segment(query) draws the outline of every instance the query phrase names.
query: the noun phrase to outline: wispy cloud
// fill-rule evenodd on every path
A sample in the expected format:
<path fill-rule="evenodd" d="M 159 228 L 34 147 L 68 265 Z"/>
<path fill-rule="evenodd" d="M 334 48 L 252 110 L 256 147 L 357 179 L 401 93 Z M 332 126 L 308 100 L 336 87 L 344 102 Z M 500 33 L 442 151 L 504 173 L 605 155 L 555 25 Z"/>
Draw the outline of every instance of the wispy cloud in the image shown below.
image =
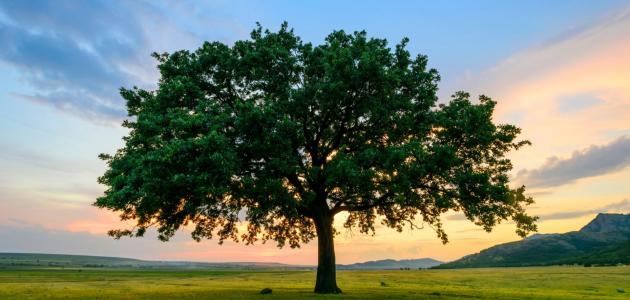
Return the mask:
<path fill-rule="evenodd" d="M 463 81 L 462 85 L 473 92 L 488 94 L 498 101 L 496 116 L 499 120 L 516 124 L 523 129 L 523 137 L 531 141 L 534 146 L 525 148 L 512 156 L 517 169 L 534 169 L 543 164 L 556 170 L 563 166 L 562 159 L 544 160 L 550 156 L 568 157 L 572 155 L 571 151 L 587 147 L 591 144 L 605 144 L 612 139 L 608 132 L 624 132 L 629 129 L 628 118 L 630 114 L 630 59 L 627 54 L 630 50 L 630 6 L 626 5 L 587 26 L 582 26 L 557 38 L 519 52 L 486 71 Z M 601 174 L 600 168 L 595 166 L 594 173 Z M 546 185 L 539 181 L 534 184 Z M 564 184 L 571 180 L 561 180 Z M 554 182 L 547 185 L 559 184 Z"/>
<path fill-rule="evenodd" d="M 458 214 L 453 214 L 445 217 L 446 220 L 453 221 L 462 221 L 467 220 L 466 216 L 462 213 L 456 213 Z"/>
<path fill-rule="evenodd" d="M 145 241 L 138 239 L 116 241 L 104 235 L 96 235 L 85 232 L 73 232 L 62 230 L 57 230 L 45 228 L 39 225 L 32 224 L 22 221 L 14 221 L 15 225 L 4 225 L 0 224 L 0 238 L 4 241 L 0 246 L 0 252 L 29 252 L 94 255 L 134 257 L 141 257 L 148 258 L 153 257 L 159 252 L 158 243 L 154 241 Z M 151 244 L 148 248 L 145 244 Z"/>
<path fill-rule="evenodd" d="M 69 230 L 47 228 L 40 225 L 20 220 L 11 220 L 10 224 L 0 224 L 0 252 L 52 253 L 67 254 L 112 256 L 160 260 L 164 259 L 202 261 L 275 261 L 294 264 L 311 263 L 316 259 L 316 248 L 311 245 L 307 245 L 309 253 L 305 260 L 304 250 L 279 249 L 272 243 L 249 246 L 228 241 L 222 245 L 218 245 L 216 240 L 205 240 L 199 243 L 191 240 L 187 232 L 182 232 L 167 243 L 159 241 L 155 230 L 149 230 L 144 238 L 125 238 L 116 240 L 104 234 L 89 233 L 86 226 L 104 226 L 97 222 L 92 225 L 89 221 L 73 223 Z"/>
<path fill-rule="evenodd" d="M 97 0 L 85 2 L 67 1 L 6 1 L 0 2 L 0 31 L 0 61 L 6 66 L 19 70 L 22 78 L 30 87 L 30 91 L 13 91 L 14 96 L 41 104 L 51 105 L 57 109 L 99 123 L 117 123 L 126 116 L 123 102 L 118 93 L 119 87 L 137 85 L 143 87 L 151 86 L 156 82 L 157 74 L 155 63 L 149 55 L 154 51 L 171 51 L 173 46 L 180 48 L 188 48 L 200 43 L 201 39 L 188 31 L 170 23 L 164 11 L 145 2 L 117 2 Z"/>
<path fill-rule="evenodd" d="M 541 220 L 545 221 L 552 220 L 556 220 L 571 219 L 580 217 L 599 213 L 612 212 L 619 212 L 626 213 L 630 211 L 630 200 L 624 198 L 624 200 L 601 207 L 590 209 L 568 211 L 546 214 L 540 215 Z"/>
<path fill-rule="evenodd" d="M 554 156 L 548 159 L 546 163 L 537 169 L 529 170 L 522 170 L 517 174 L 516 181 L 531 187 L 541 188 L 558 186 L 571 183 L 581 178 L 596 176 L 601 175 L 620 170 L 630 165 L 630 138 L 624 136 L 606 145 L 597 146 L 593 145 L 583 150 L 574 152 L 570 158 L 562 159 Z"/>
<path fill-rule="evenodd" d="M 604 103 L 602 99 L 596 96 L 589 93 L 581 93 L 583 94 L 572 95 L 561 97 L 558 102 L 558 108 L 559 112 L 563 113 L 567 113 L 579 111 L 583 110 L 596 105 Z"/>
<path fill-rule="evenodd" d="M 22 98 L 44 104 L 49 104 L 58 109 L 90 119 L 104 122 L 122 119 L 125 115 L 122 102 L 117 93 L 118 88 L 131 80 L 131 76 L 123 72 L 117 67 L 116 62 L 128 61 L 138 55 L 137 50 L 145 42 L 142 36 L 140 25 L 122 9 L 117 11 L 107 1 L 77 2 L 73 3 L 61 1 L 57 2 L 37 1 L 33 2 L 9 1 L 0 3 L 0 8 L 9 19 L 0 24 L 0 41 L 4 45 L 0 49 L 0 60 L 22 72 L 24 78 L 35 92 L 20 95 Z"/>

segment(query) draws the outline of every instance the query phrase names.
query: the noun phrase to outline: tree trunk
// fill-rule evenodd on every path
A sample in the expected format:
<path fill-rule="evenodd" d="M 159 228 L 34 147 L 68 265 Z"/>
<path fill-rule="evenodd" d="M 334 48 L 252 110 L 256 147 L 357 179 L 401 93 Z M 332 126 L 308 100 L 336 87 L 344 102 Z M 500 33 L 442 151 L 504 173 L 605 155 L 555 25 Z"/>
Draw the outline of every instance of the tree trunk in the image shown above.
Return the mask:
<path fill-rule="evenodd" d="M 341 291 L 338 287 L 336 281 L 336 271 L 334 245 L 333 224 L 333 216 L 325 213 L 314 218 L 318 240 L 318 264 L 316 282 L 314 293 L 341 293 Z"/>

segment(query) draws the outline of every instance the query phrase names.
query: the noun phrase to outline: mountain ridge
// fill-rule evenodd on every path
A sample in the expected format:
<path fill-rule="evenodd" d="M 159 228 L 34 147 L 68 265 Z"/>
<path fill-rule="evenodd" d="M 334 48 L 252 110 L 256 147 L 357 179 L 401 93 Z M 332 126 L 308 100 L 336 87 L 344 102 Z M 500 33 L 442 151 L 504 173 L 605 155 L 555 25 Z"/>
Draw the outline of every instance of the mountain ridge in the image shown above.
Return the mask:
<path fill-rule="evenodd" d="M 343 265 L 338 263 L 337 268 L 342 270 L 345 269 L 356 269 L 373 270 L 382 269 L 393 269 L 408 268 L 412 269 L 425 268 L 430 268 L 442 264 L 443 262 L 430 258 L 420 258 L 416 259 L 403 259 L 399 260 L 391 259 L 375 260 L 356 263 Z"/>
<path fill-rule="evenodd" d="M 211 268 L 283 268 L 292 269 L 309 268 L 312 266 L 283 264 L 274 262 L 206 262 L 184 261 L 146 260 L 131 258 L 108 256 L 78 255 L 66 254 L 31 253 L 0 252 L 0 266 L 24 266 L 28 267 L 37 266 L 62 267 L 95 267 L 118 268 L 183 268 L 188 269 Z"/>
<path fill-rule="evenodd" d="M 630 232 L 630 214 L 621 214 L 599 213 L 593 220 L 579 230 L 581 232 L 607 232 L 626 231 Z"/>
<path fill-rule="evenodd" d="M 465 256 L 457 260 L 440 265 L 434 268 L 462 268 L 485 267 L 512 267 L 569 264 L 630 264 L 630 214 L 607 214 L 601 213 L 578 231 L 573 231 L 565 233 L 543 234 L 536 234 L 519 241 L 511 242 L 492 246 L 477 253 Z"/>
<path fill-rule="evenodd" d="M 36 253 L 0 252 L 0 267 L 7 266 L 36 267 L 72 267 L 77 268 L 81 267 L 104 268 L 174 268 L 178 269 L 183 268 L 187 269 L 218 268 L 285 269 L 311 269 L 317 267 L 312 265 L 300 265 L 286 264 L 274 262 L 206 262 L 184 261 L 146 260 L 131 258 L 108 256 L 61 254 Z M 390 259 L 378 260 L 361 262 L 350 264 L 338 264 L 337 266 L 340 270 L 349 269 L 356 269 L 375 270 L 379 269 L 420 268 L 429 268 L 440 264 L 443 262 L 430 258 L 420 258 L 418 259 L 404 259 L 400 260 Z"/>

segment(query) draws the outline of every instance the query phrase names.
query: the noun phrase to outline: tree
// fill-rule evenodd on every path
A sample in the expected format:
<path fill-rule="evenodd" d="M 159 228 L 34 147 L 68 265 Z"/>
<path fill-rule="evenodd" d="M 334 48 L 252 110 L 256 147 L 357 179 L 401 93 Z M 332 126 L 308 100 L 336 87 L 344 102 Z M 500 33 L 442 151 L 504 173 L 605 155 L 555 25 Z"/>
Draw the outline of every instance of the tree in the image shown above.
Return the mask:
<path fill-rule="evenodd" d="M 438 71 L 427 68 L 427 56 L 414 57 L 406 50 L 407 38 L 390 50 L 385 39 L 368 38 L 365 32 L 334 31 L 318 46 L 302 42 L 285 23 L 276 33 L 261 29 L 260 24 L 251 34 L 251 40 L 236 41 L 232 47 L 219 42 L 207 42 L 194 52 L 182 51 L 154 55 L 161 75 L 157 90 L 120 89 L 131 117 L 122 124 L 130 130 L 123 147 L 113 155 L 101 154 L 109 167 L 98 181 L 108 187 L 104 195 L 95 201 L 96 206 L 119 212 L 122 220 L 133 220 L 136 225 L 129 229 L 109 231 L 111 236 L 142 236 L 149 227 L 156 226 L 160 239 L 167 240 L 183 226 L 194 226 L 192 236 L 196 241 L 217 236 L 220 244 L 227 239 L 249 243 L 272 240 L 280 247 L 288 245 L 293 248 L 317 238 L 318 262 L 315 293 L 340 293 L 336 283 L 333 220 L 338 213 L 345 212 L 344 228 L 357 228 L 362 233 L 373 233 L 376 221 L 400 231 L 421 222 L 432 226 L 443 242 L 448 241 L 439 216 L 449 211 L 461 211 L 471 221 L 489 231 L 502 220 L 514 220 L 519 235 L 535 230 L 535 217 L 527 216 L 524 207 L 533 201 L 524 195 L 524 187 L 510 189 L 508 174 L 512 167 L 506 153 L 529 143 L 515 140 L 521 129 L 511 125 L 495 125 L 491 119 L 496 102 L 482 95 L 475 104 L 465 92 L 457 92 L 448 104 L 437 104 Z M 242 221 L 246 229 L 237 227 Z"/>

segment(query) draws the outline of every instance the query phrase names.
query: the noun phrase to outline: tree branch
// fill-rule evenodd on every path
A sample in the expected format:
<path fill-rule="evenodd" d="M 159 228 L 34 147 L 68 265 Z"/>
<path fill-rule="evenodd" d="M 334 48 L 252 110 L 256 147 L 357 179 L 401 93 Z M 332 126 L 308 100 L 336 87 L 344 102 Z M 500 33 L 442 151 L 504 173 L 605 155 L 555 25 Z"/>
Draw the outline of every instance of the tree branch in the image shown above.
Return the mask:
<path fill-rule="evenodd" d="M 372 209 L 372 208 L 396 204 L 395 202 L 387 202 L 387 199 L 395 194 L 392 192 L 387 192 L 376 200 L 375 202 L 367 204 L 359 205 L 347 205 L 347 204 L 343 206 L 339 205 L 335 205 L 331 210 L 331 214 L 334 215 L 342 211 L 356 211 Z"/>

